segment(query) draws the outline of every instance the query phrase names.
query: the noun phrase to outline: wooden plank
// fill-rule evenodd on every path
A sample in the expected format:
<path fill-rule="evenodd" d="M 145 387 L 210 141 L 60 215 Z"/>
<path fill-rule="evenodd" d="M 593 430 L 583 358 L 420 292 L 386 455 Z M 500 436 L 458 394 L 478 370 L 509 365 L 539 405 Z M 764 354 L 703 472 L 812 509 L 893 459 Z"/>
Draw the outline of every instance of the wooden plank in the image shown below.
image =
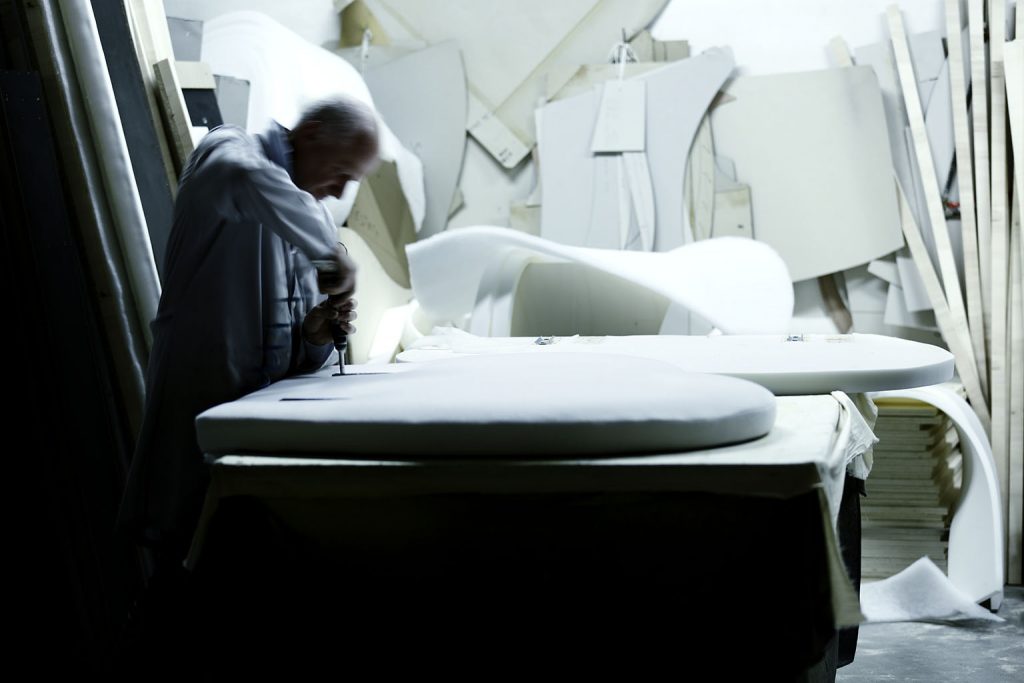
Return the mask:
<path fill-rule="evenodd" d="M 984 392 L 988 393 L 987 378 L 987 359 L 984 328 L 984 311 L 979 261 L 974 185 L 970 121 L 967 108 L 966 76 L 963 63 L 962 19 L 960 9 L 960 0 L 946 0 L 947 41 L 949 54 L 948 67 L 950 77 L 957 177 L 959 190 L 967 316 L 974 354 Z"/>
<path fill-rule="evenodd" d="M 162 0 L 124 0 L 133 41 L 140 70 L 145 86 L 146 95 L 152 120 L 155 127 L 162 160 L 170 185 L 172 195 L 176 195 L 178 179 L 174 166 L 170 143 L 164 130 L 157 98 L 154 65 L 163 59 L 174 58 Z"/>
<path fill-rule="evenodd" d="M 194 148 L 191 133 L 191 122 L 172 59 L 164 59 L 154 66 L 161 107 L 165 118 L 167 130 L 173 144 L 176 170 L 180 173 L 184 165 Z"/>
<path fill-rule="evenodd" d="M 937 323 L 941 332 L 954 356 L 961 380 L 967 392 L 969 401 L 987 433 L 990 429 L 990 416 L 981 388 L 980 379 L 969 344 L 964 341 L 969 340 L 965 320 L 954 318 L 944 296 L 939 278 L 932 263 L 919 228 L 908 203 L 903 189 L 897 180 L 902 229 L 912 257 L 918 268 L 927 293 L 934 310 Z"/>
<path fill-rule="evenodd" d="M 1022 568 L 1024 535 L 1024 253 L 1020 250 L 1024 244 L 1022 232 L 1020 210 L 1020 196 L 1014 204 L 1011 230 L 1010 277 L 1012 292 L 1010 310 L 1011 319 L 1009 364 L 1010 368 L 1009 433 L 1009 480 L 1007 530 L 1007 582 L 1013 584 L 1020 584 L 1024 578 L 1024 572 Z"/>
<path fill-rule="evenodd" d="M 1005 131 L 1006 127 L 1005 77 L 1003 67 L 1003 49 L 1005 33 L 1005 0 L 989 0 L 989 49 L 990 97 L 991 217 L 990 276 L 991 280 L 990 341 L 990 408 L 992 419 L 991 444 L 999 478 L 1004 507 L 1010 504 L 1009 411 L 1008 322 L 1008 241 Z M 1004 509 L 1004 519 L 1009 520 L 1009 509 Z"/>
<path fill-rule="evenodd" d="M 991 218 L 988 113 L 988 82 L 985 40 L 984 0 L 967 0 L 972 82 L 972 115 L 974 142 L 975 195 L 977 218 L 979 265 L 982 287 L 983 316 L 986 340 L 990 335 L 991 279 L 990 270 Z"/>
<path fill-rule="evenodd" d="M 938 257 L 945 297 L 952 320 L 951 332 L 964 337 L 956 341 L 958 345 L 970 352 L 969 357 L 973 367 L 975 361 L 957 267 L 950 242 L 940 190 L 934 171 L 934 164 L 925 126 L 923 111 L 918 94 L 917 84 L 901 14 L 898 5 L 891 5 L 887 10 L 889 28 L 900 82 L 914 144 L 914 150 L 924 192 L 933 241 Z M 984 391 L 974 394 L 973 400 L 985 400 Z M 952 346 L 953 341 L 947 335 L 946 342 Z M 979 374 L 979 383 L 977 389 L 981 389 Z"/>

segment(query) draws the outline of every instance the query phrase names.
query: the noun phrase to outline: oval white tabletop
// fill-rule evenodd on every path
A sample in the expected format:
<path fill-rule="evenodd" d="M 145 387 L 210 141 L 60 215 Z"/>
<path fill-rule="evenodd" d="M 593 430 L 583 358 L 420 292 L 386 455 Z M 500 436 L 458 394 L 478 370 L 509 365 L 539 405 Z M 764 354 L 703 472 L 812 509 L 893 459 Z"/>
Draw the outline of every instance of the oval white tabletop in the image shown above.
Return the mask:
<path fill-rule="evenodd" d="M 939 347 L 888 336 L 865 334 L 833 335 L 807 335 L 631 336 L 511 338 L 479 337 L 454 329 L 451 333 L 424 337 L 398 356 L 399 363 L 416 363 L 471 355 L 488 354 L 590 352 L 627 355 L 664 361 L 686 371 L 726 375 L 756 382 L 778 395 L 825 394 L 835 390 L 853 393 L 913 388 L 941 383 L 953 378 L 954 358 L 948 351 Z"/>

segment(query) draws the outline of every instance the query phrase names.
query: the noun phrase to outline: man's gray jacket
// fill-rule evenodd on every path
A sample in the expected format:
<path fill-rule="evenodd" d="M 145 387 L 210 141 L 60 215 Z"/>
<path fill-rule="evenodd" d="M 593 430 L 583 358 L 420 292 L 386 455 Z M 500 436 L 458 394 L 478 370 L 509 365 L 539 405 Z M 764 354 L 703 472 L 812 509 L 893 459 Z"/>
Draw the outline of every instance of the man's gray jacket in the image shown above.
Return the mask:
<path fill-rule="evenodd" d="M 188 161 L 181 178 L 164 270 L 165 279 L 156 319 L 151 324 L 154 342 L 147 371 L 145 414 L 119 515 L 119 527 L 141 542 L 172 538 L 187 544 L 198 518 L 209 478 L 196 439 L 195 416 L 210 407 L 238 398 L 290 374 L 321 368 L 333 347 L 305 343 L 300 332 L 305 313 L 322 300 L 311 259 L 329 259 L 337 247 L 337 232 L 327 208 L 291 181 L 291 151 L 284 129 L 275 125 L 263 136 L 253 136 L 234 126 L 222 126 L 206 135 Z"/>

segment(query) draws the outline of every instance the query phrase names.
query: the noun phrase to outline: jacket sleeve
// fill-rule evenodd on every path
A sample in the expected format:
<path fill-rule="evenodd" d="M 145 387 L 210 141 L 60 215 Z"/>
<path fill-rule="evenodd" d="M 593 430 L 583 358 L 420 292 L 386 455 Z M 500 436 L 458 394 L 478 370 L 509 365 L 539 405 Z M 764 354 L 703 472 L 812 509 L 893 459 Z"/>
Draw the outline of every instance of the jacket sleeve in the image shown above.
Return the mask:
<path fill-rule="evenodd" d="M 214 170 L 229 189 L 219 206 L 227 219 L 235 221 L 249 220 L 258 222 L 298 249 L 310 259 L 328 259 L 337 247 L 336 230 L 331 222 L 326 220 L 324 208 L 312 195 L 296 186 L 284 169 L 262 156 L 242 140 L 229 142 L 213 162 Z"/>
<path fill-rule="evenodd" d="M 301 333 L 301 325 L 307 312 L 326 298 L 323 294 L 319 293 L 316 281 L 315 271 L 310 267 L 303 270 L 298 280 L 299 290 L 302 301 L 299 319 L 293 321 L 293 334 L 299 339 L 294 356 L 293 366 L 290 374 L 311 372 L 322 368 L 330 357 L 334 349 L 332 343 L 321 345 L 313 344 L 305 340 Z"/>

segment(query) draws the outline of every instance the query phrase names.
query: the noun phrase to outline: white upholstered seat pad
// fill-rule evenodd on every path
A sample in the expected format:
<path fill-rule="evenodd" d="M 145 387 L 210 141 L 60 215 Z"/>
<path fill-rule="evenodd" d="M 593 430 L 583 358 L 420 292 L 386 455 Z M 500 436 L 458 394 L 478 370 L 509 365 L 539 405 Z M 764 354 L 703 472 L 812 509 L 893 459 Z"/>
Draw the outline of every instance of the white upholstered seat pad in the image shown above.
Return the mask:
<path fill-rule="evenodd" d="M 798 341 L 788 341 L 786 335 L 650 336 L 555 337 L 549 345 L 537 345 L 534 337 L 478 337 L 456 329 L 447 333 L 421 338 L 399 355 L 399 362 L 421 362 L 469 355 L 522 353 L 545 354 L 592 352 L 606 354 L 622 354 L 661 360 L 687 371 L 729 375 L 761 384 L 777 395 L 826 394 L 836 390 L 852 393 L 900 389 L 938 384 L 952 379 L 954 363 L 952 354 L 940 347 L 887 336 L 866 334 L 832 335 L 802 335 Z"/>
<path fill-rule="evenodd" d="M 199 444 L 206 454 L 267 454 L 396 457 L 629 455 L 690 450 L 755 439 L 768 433 L 775 419 L 775 398 L 760 386 L 736 378 L 688 373 L 661 361 L 624 356 L 564 353 L 553 356 L 526 354 L 507 356 L 477 356 L 402 367 L 398 372 L 333 377 L 328 369 L 313 375 L 287 379 L 241 399 L 207 410 L 196 419 Z"/>

